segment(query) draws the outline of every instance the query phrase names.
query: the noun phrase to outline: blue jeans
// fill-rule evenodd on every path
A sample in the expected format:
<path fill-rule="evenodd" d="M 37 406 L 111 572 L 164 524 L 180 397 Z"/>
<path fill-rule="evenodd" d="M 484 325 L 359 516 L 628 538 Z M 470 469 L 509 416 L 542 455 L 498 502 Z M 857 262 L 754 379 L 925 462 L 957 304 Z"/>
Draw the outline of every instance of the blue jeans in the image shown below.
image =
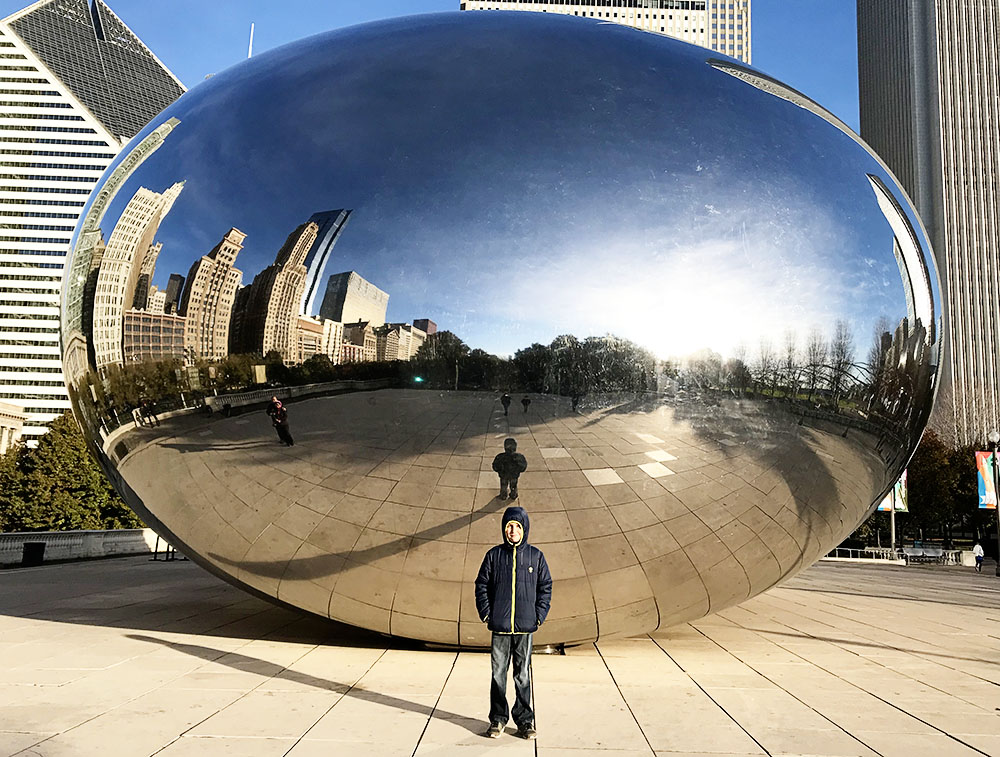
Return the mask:
<path fill-rule="evenodd" d="M 493 633 L 492 638 L 491 654 L 492 676 L 490 699 L 491 703 L 489 721 L 493 723 L 506 724 L 509 718 L 508 703 L 506 695 L 507 673 L 513 656 L 513 675 L 515 687 L 515 702 L 512 712 L 514 722 L 518 727 L 534 725 L 534 715 L 531 705 L 530 661 L 532 645 L 532 634 L 503 634 Z"/>

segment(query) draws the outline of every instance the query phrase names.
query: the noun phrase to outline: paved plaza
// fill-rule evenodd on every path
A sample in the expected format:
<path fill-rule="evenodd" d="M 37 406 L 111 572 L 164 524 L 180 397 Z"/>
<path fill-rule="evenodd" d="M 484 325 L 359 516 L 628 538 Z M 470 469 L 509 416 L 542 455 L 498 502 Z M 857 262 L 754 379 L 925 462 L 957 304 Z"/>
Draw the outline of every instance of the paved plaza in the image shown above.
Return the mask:
<path fill-rule="evenodd" d="M 1000 583 L 989 565 L 981 576 L 966 568 L 867 566 L 821 563 L 787 584 L 718 615 L 650 636 L 571 647 L 564 654 L 532 657 L 539 740 L 526 743 L 509 733 L 496 742 L 484 738 L 490 662 L 484 652 L 425 649 L 279 609 L 226 585 L 189 562 L 125 558 L 4 571 L 0 576 L 0 754 L 48 757 L 226 755 L 245 757 L 344 755 L 546 755 L 550 757 L 634 757 L 656 755 L 958 756 L 1000 754 Z"/>

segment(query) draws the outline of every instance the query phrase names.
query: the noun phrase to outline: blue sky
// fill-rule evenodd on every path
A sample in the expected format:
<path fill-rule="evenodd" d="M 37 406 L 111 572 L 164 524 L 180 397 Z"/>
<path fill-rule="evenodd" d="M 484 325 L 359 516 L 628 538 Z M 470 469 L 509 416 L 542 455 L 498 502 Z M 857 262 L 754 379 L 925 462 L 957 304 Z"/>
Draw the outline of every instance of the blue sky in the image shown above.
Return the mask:
<path fill-rule="evenodd" d="M 286 0 L 278 4 L 270 0 L 171 0 L 163 3 L 146 0 L 108 0 L 109 5 L 189 88 L 197 84 L 208 74 L 218 73 L 246 56 L 250 22 L 255 22 L 254 52 L 262 52 L 305 36 L 358 23 L 411 14 L 458 10 L 459 0 Z M 816 100 L 857 130 L 857 97 L 855 3 L 851 0 L 753 0 L 753 64 Z M 1 0 L 0 13 L 5 16 L 25 6 L 24 0 Z"/>

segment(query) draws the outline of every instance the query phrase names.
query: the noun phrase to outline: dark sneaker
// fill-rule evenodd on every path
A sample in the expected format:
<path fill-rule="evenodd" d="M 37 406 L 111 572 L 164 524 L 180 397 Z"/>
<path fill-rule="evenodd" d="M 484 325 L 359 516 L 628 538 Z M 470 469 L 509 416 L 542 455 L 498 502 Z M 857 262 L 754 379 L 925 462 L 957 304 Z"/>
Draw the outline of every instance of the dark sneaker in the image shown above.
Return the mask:
<path fill-rule="evenodd" d="M 514 500 L 518 498 L 518 494 L 515 490 L 514 492 L 511 492 L 510 497 L 511 500 Z"/>
<path fill-rule="evenodd" d="M 487 737 L 495 739 L 501 737 L 503 730 L 503 726 L 499 723 L 491 723 L 486 733 Z"/>
<path fill-rule="evenodd" d="M 521 738 L 527 740 L 534 740 L 537 734 L 533 726 L 529 724 L 526 724 L 518 727 L 517 735 Z"/>
<path fill-rule="evenodd" d="M 506 500 L 508 496 L 506 492 L 501 492 L 497 497 L 501 500 Z"/>

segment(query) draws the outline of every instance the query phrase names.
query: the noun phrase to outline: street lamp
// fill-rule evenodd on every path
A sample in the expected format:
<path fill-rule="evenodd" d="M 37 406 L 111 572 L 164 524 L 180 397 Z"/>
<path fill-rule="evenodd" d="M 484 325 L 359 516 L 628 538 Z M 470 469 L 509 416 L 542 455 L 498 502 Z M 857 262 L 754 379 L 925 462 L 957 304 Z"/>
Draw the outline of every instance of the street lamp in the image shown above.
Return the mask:
<path fill-rule="evenodd" d="M 998 445 L 1000 445 L 1000 432 L 995 430 L 990 433 L 988 438 L 992 446 L 993 455 L 992 466 L 994 488 L 995 506 L 997 517 L 997 543 L 998 551 L 995 575 L 1000 577 L 1000 464 L 998 464 Z"/>

